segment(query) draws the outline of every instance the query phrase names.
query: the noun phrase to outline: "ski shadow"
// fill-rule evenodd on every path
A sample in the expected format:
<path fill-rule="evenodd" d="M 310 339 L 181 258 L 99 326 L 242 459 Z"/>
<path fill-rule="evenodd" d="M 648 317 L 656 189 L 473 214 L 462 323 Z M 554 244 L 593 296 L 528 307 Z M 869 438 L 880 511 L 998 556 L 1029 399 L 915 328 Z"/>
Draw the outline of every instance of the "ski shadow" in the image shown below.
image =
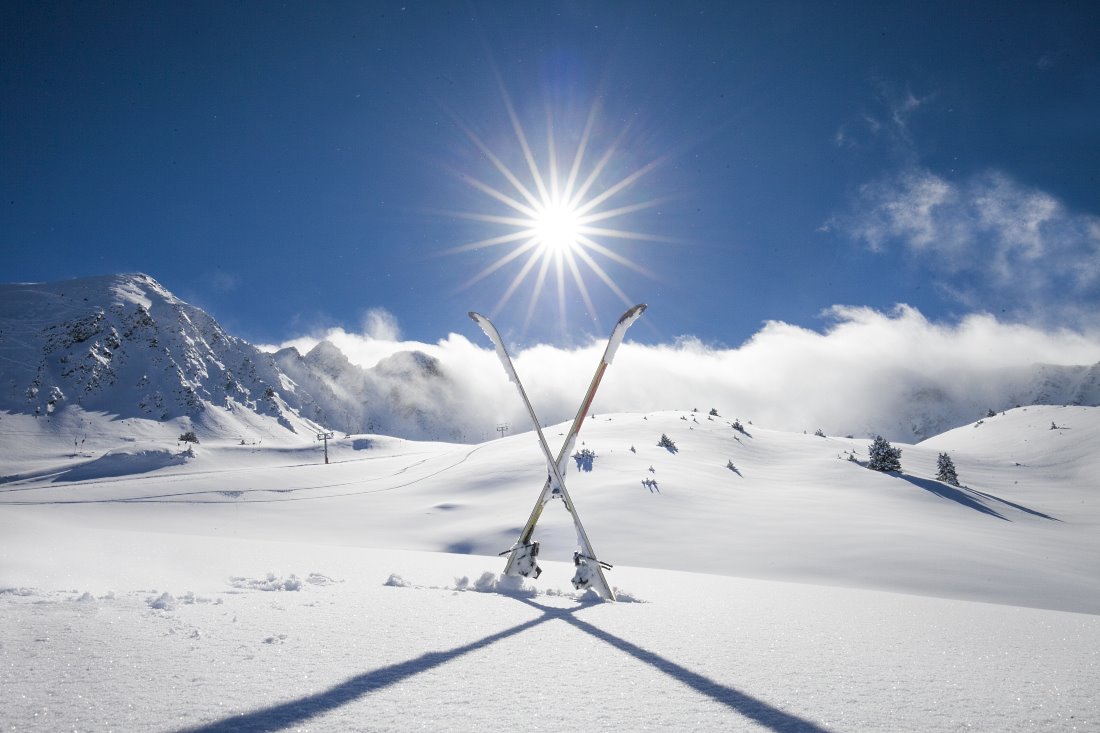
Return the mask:
<path fill-rule="evenodd" d="M 1062 521 L 1055 517 L 1003 499 L 991 494 L 964 487 L 955 487 L 939 481 L 917 477 L 901 473 L 897 475 L 912 484 L 920 488 L 969 508 L 1005 521 L 1012 521 L 988 504 L 994 502 L 1042 519 L 1053 521 Z"/>
<path fill-rule="evenodd" d="M 591 604 L 585 604 L 572 608 L 558 608 L 548 607 L 527 598 L 515 597 L 521 602 L 543 612 L 545 616 L 561 620 L 646 664 L 745 717 L 777 733 L 821 732 L 825 730 L 808 720 L 786 712 L 748 694 L 709 678 L 576 617 L 575 613 Z"/>
<path fill-rule="evenodd" d="M 380 668 L 348 679 L 321 692 L 192 728 L 181 729 L 180 733 L 220 733 L 273 731 L 288 728 L 353 702 L 365 696 L 431 670 L 455 659 L 521 633 L 551 620 L 554 616 L 544 615 L 471 643 L 444 652 L 429 652 L 409 660 Z"/>
<path fill-rule="evenodd" d="M 273 731 L 295 726 L 413 677 L 430 671 L 460 657 L 485 648 L 553 620 L 561 620 L 648 665 L 745 717 L 777 733 L 824 733 L 824 729 L 810 721 L 786 712 L 735 688 L 720 683 L 575 617 L 576 612 L 602 602 L 581 600 L 574 608 L 560 608 L 545 606 L 521 595 L 503 594 L 541 612 L 540 616 L 470 643 L 443 652 L 428 652 L 413 659 L 379 668 L 350 678 L 323 691 L 210 723 L 180 730 L 180 733 L 219 733 Z"/>

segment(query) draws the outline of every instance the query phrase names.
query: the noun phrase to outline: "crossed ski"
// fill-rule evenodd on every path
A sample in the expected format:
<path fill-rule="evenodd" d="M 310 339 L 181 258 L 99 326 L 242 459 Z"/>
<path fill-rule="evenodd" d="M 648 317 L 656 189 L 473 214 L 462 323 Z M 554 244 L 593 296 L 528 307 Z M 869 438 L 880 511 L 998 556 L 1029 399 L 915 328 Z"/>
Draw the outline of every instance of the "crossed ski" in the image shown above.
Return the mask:
<path fill-rule="evenodd" d="M 573 519 L 578 539 L 579 548 L 574 554 L 574 562 L 577 569 L 572 582 L 577 589 L 592 587 L 599 595 L 609 600 L 615 600 L 615 596 L 602 571 L 612 566 L 599 560 L 584 529 L 564 482 L 566 464 L 600 383 L 628 329 L 645 311 L 647 305 L 639 304 L 626 311 L 616 324 L 563 445 L 555 458 L 550 450 L 540 424 L 498 331 L 489 319 L 475 312 L 469 313 L 495 345 L 498 356 L 511 382 L 516 386 L 537 434 L 539 443 L 548 465 L 548 474 L 542 490 L 527 522 L 513 547 L 500 554 L 509 554 L 504 574 L 538 577 L 541 571 L 536 561 L 540 544 L 532 539 L 536 525 L 546 504 L 553 498 L 560 498 Z"/>

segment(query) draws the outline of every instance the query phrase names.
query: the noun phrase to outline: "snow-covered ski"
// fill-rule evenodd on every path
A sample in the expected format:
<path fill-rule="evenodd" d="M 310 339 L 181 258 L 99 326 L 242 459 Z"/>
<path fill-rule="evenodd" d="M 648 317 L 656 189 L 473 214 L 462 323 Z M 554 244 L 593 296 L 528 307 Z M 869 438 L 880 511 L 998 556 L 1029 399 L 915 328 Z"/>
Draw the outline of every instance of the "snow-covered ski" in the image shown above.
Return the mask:
<path fill-rule="evenodd" d="M 509 555 L 504 574 L 537 577 L 541 570 L 537 565 L 538 543 L 532 540 L 535 527 L 546 504 L 553 498 L 561 498 L 572 517 L 577 532 L 579 549 L 573 556 L 577 570 L 572 583 L 577 589 L 591 587 L 604 598 L 614 600 L 615 596 L 602 570 L 611 566 L 598 560 L 566 488 L 563 477 L 568 459 L 606 369 L 611 364 L 628 328 L 645 312 L 646 304 L 640 304 L 631 308 L 622 315 L 616 324 L 566 438 L 556 457 L 552 456 L 541 427 L 498 331 L 489 319 L 472 311 L 469 315 L 493 342 L 500 360 L 510 380 L 515 384 L 534 426 L 548 466 L 548 475 L 542 491 L 520 536 L 510 550 L 504 551 Z"/>

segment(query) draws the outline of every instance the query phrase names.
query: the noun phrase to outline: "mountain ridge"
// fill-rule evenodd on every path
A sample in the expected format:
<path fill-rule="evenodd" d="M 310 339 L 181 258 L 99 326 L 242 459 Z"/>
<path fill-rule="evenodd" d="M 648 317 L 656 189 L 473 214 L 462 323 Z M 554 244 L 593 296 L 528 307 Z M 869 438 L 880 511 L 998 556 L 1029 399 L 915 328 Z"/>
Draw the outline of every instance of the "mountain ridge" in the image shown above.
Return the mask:
<path fill-rule="evenodd" d="M 408 439 L 476 442 L 495 407 L 473 414 L 469 407 L 486 396 L 471 394 L 453 365 L 422 351 L 398 351 L 368 368 L 355 364 L 336 344 L 322 340 L 304 354 L 292 347 L 270 353 L 228 333 L 211 315 L 177 297 L 147 273 L 131 273 L 90 277 L 51 283 L 0 284 L 0 410 L 48 418 L 69 405 L 126 418 L 202 424 L 219 411 L 270 421 L 291 433 L 307 435 L 324 429 L 391 435 Z M 917 441 L 981 418 L 987 412 L 1034 404 L 1100 405 L 1100 364 L 1065 366 L 1039 363 L 991 371 L 986 384 L 959 385 L 912 371 L 901 384 L 878 396 L 887 406 L 882 418 L 852 418 L 848 426 L 824 425 L 832 433 L 882 434 L 893 440 Z M 637 409 L 676 409 L 683 405 L 646 405 Z M 889 385 L 889 373 L 878 380 Z M 501 400 L 513 398 L 502 390 Z"/>

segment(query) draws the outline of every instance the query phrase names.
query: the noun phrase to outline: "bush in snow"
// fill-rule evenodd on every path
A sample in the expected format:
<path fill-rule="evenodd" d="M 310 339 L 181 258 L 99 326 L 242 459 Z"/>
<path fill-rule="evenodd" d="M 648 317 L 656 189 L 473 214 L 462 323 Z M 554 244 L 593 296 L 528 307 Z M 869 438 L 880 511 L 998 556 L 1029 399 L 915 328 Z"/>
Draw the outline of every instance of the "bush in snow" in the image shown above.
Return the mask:
<path fill-rule="evenodd" d="M 178 440 L 181 442 L 186 442 L 196 444 L 200 443 L 194 431 L 189 431 L 180 435 Z"/>
<path fill-rule="evenodd" d="M 720 415 L 719 414 L 716 408 L 711 408 L 709 412 L 710 417 L 711 416 L 717 417 Z"/>
<path fill-rule="evenodd" d="M 948 454 L 944 452 L 939 454 L 937 462 L 937 473 L 936 478 L 941 481 L 953 486 L 960 486 L 955 467 L 952 460 Z"/>
<path fill-rule="evenodd" d="M 898 472 L 902 470 L 900 462 L 901 449 L 893 446 L 881 436 L 877 436 L 869 449 L 868 468 L 878 471 L 887 472 Z"/>
<path fill-rule="evenodd" d="M 657 445 L 660 447 L 666 448 L 670 452 L 674 453 L 678 450 L 675 444 L 666 434 L 662 433 L 662 435 Z"/>
<path fill-rule="evenodd" d="M 815 430 L 815 436 L 820 437 L 827 437 L 823 430 L 819 428 L 819 429 Z"/>

